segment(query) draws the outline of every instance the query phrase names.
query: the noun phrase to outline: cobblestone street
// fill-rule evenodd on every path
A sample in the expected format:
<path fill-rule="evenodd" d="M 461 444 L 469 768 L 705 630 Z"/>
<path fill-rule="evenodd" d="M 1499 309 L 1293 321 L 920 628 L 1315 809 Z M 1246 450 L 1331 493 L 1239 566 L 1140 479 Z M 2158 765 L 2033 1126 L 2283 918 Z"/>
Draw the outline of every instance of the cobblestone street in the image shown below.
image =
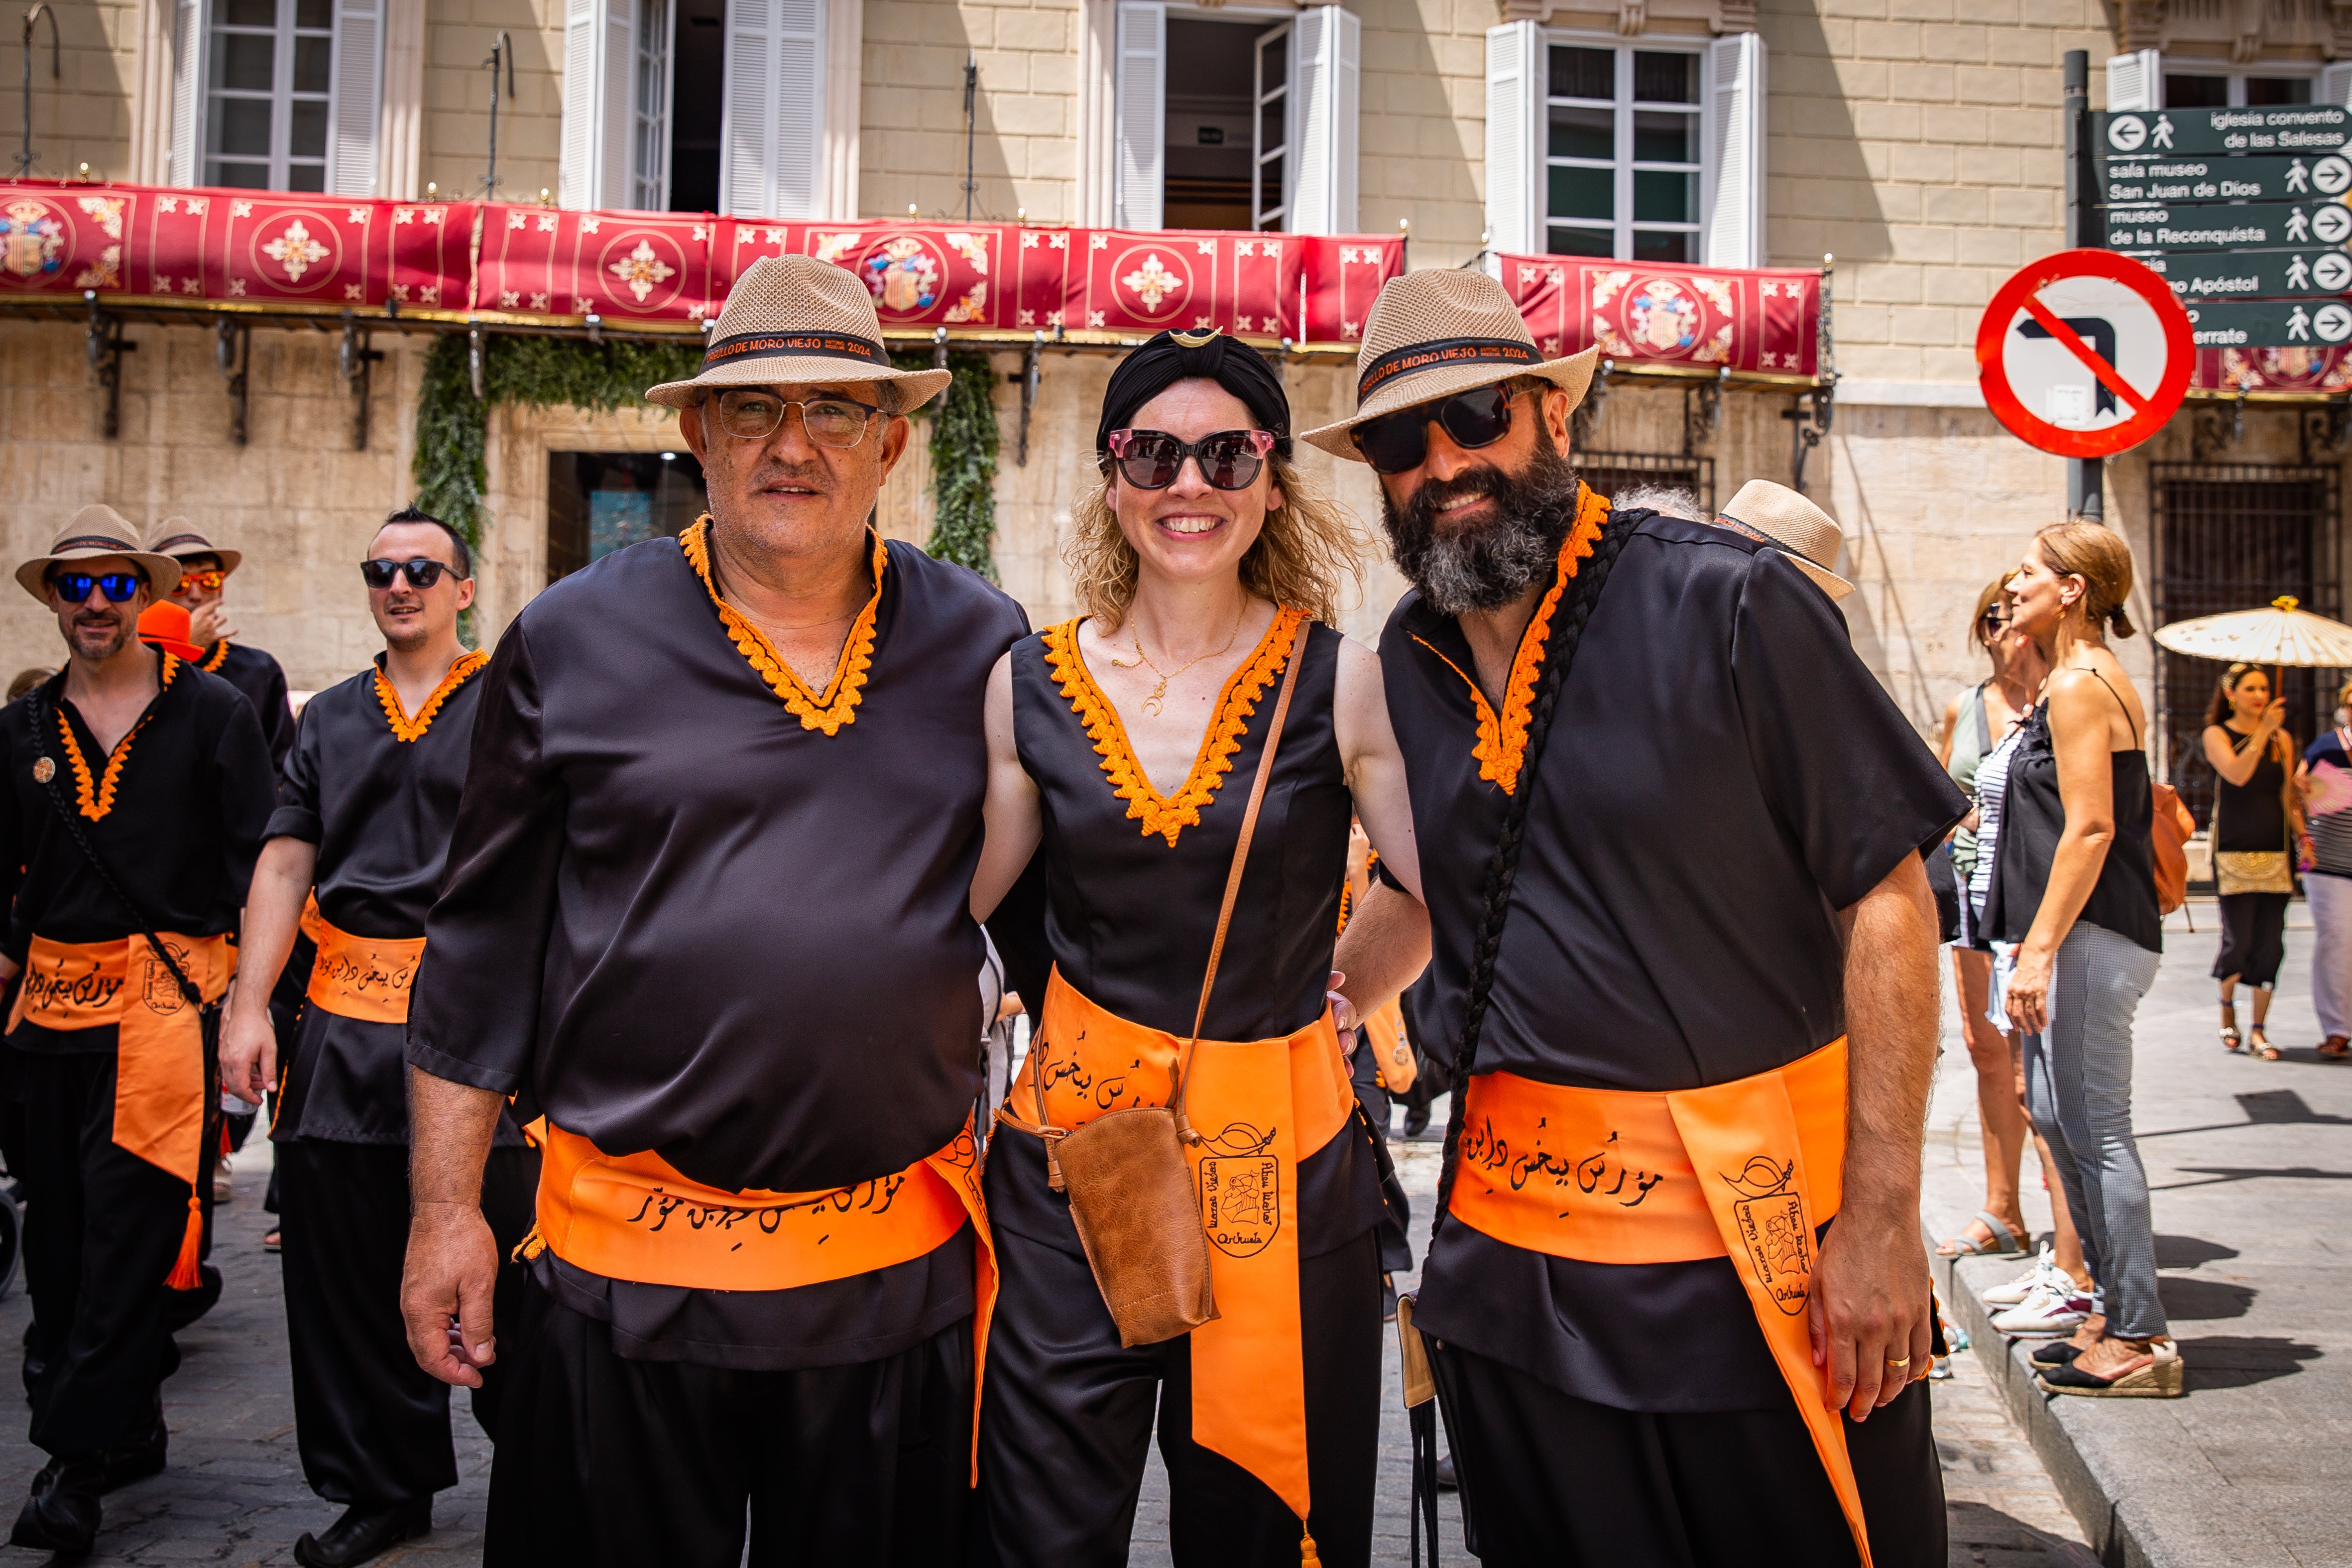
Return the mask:
<path fill-rule="evenodd" d="M 332 1521 L 338 1510 L 312 1496 L 302 1482 L 296 1453 L 277 1260 L 261 1250 L 268 1152 L 257 1139 L 239 1158 L 236 1201 L 221 1208 L 215 1256 L 227 1281 L 222 1302 L 180 1338 L 184 1365 L 163 1391 L 173 1436 L 170 1468 L 162 1475 L 110 1494 L 94 1568 L 159 1568 L 184 1563 L 290 1564 L 293 1541 Z M 1951 1504 L 1952 1563 L 2008 1568 L 2083 1568 L 2093 1561 L 2078 1545 L 2082 1536 L 2021 1434 L 2010 1420 L 1972 1356 L 1955 1357 L 1956 1378 L 1936 1385 L 1937 1427 Z M 478 1563 L 489 1446 L 464 1411 L 461 1394 L 457 1433 L 461 1486 L 439 1497 L 433 1535 L 379 1560 L 426 1568 L 459 1568 Z M 1409 1462 L 1392 1339 L 1387 1357 L 1377 1564 L 1405 1564 Z M 1165 1565 L 1165 1480 L 1155 1460 L 1147 1480 L 1131 1561 L 1138 1565 Z M 41 1460 L 15 1420 L 0 1435 L 0 1467 L 10 1516 Z M 1418 1237 L 1434 1190 L 1435 1144 L 1406 1145 L 1402 1167 L 1416 1204 Z M 20 1285 L 0 1305 L 0 1343 L 16 1344 L 30 1310 Z M 1451 1493 L 1444 1501 L 1445 1562 L 1467 1563 Z M 44 1560 L 32 1552 L 0 1548 L 0 1565 L 32 1564 Z"/>

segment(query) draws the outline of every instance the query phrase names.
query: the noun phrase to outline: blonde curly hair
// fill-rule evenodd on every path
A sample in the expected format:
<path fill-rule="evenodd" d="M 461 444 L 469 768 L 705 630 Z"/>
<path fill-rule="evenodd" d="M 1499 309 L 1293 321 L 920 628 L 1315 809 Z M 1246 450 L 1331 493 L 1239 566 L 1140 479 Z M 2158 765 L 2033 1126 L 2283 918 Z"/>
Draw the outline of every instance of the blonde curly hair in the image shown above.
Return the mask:
<path fill-rule="evenodd" d="M 1342 579 L 1360 583 L 1363 559 L 1373 545 L 1370 534 L 1347 510 L 1277 451 L 1266 457 L 1273 485 L 1283 492 L 1284 505 L 1267 510 L 1260 532 L 1240 562 L 1241 584 L 1252 595 L 1305 611 L 1311 618 L 1336 626 L 1340 614 L 1339 591 Z M 1139 555 L 1125 536 L 1108 498 L 1110 477 L 1106 471 L 1086 483 L 1073 503 L 1070 529 L 1060 552 L 1075 584 L 1080 607 L 1107 633 L 1120 627 L 1135 596 L 1139 574 Z"/>

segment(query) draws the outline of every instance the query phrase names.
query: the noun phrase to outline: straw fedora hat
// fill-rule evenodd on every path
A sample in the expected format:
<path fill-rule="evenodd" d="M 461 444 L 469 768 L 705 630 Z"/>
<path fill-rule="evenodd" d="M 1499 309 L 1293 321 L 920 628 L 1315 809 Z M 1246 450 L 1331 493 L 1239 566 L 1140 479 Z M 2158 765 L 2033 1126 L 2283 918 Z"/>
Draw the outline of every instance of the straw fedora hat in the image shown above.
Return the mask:
<path fill-rule="evenodd" d="M 891 363 L 872 296 L 855 274 L 845 268 L 801 255 L 761 258 L 735 283 L 709 337 L 700 370 L 691 380 L 656 384 L 644 395 L 653 402 L 680 409 L 698 404 L 710 389 L 738 385 L 888 383 L 901 389 L 901 414 L 909 413 L 943 390 L 953 377 L 945 370 L 900 371 Z"/>
<path fill-rule="evenodd" d="M 47 601 L 47 578 L 54 565 L 114 556 L 129 557 L 146 573 L 152 598 L 166 597 L 178 585 L 181 571 L 178 562 L 168 555 L 143 550 L 137 531 L 113 509 L 101 503 L 83 507 L 55 537 L 48 552 L 21 563 L 16 578 L 27 593 L 46 605 Z"/>
<path fill-rule="evenodd" d="M 209 554 L 218 559 L 223 573 L 233 573 L 242 562 L 242 552 L 224 548 L 214 543 L 185 517 L 174 516 L 164 520 L 152 531 L 147 546 L 148 551 L 183 561 L 193 556 Z"/>
<path fill-rule="evenodd" d="M 1349 436 L 1356 426 L 1407 407 L 1523 375 L 1543 376 L 1569 394 L 1571 409 L 1584 398 L 1600 353 L 1597 345 L 1565 358 L 1544 361 L 1521 315 L 1499 282 L 1479 271 L 1433 269 L 1406 274 L 1385 284 L 1367 317 L 1359 354 L 1359 408 L 1350 418 L 1307 433 L 1300 438 L 1340 458 L 1362 461 Z"/>
<path fill-rule="evenodd" d="M 1780 548 L 1796 566 L 1834 599 L 1843 600 L 1855 586 L 1832 570 L 1842 551 L 1842 531 L 1836 521 L 1800 493 L 1783 485 L 1760 479 L 1748 481 L 1719 513 L 1722 520 L 1764 537 Z"/>

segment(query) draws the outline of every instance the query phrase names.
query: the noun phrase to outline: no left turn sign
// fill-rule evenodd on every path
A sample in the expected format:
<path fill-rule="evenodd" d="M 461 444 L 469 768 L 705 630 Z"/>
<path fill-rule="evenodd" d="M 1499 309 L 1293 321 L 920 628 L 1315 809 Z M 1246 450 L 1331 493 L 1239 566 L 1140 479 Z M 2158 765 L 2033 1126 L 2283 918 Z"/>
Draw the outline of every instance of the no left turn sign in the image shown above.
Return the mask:
<path fill-rule="evenodd" d="M 2126 450 L 2152 436 L 2181 405 L 2193 373 L 2196 353 L 2190 319 L 2166 279 L 2138 261 L 2105 250 L 2075 249 L 2047 256 L 2021 269 L 1997 290 L 1979 324 L 1976 352 L 1987 404 L 2008 430 L 2039 449 L 2071 458 L 2103 458 Z"/>

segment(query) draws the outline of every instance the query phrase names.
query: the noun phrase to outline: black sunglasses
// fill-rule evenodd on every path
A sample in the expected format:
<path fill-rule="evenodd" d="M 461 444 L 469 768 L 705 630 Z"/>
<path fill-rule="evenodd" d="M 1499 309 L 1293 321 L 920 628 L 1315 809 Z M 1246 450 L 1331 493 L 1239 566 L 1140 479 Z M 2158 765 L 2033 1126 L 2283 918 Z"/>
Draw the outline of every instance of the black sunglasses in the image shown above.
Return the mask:
<path fill-rule="evenodd" d="M 363 578 L 370 589 L 387 589 L 393 586 L 396 576 L 404 574 L 409 584 L 419 590 L 428 590 L 434 586 L 445 570 L 450 570 L 443 563 L 427 558 L 417 558 L 401 562 L 383 559 L 365 560 L 360 564 Z"/>
<path fill-rule="evenodd" d="M 1186 443 L 1163 431 L 1123 429 L 1110 432 L 1108 440 L 1121 478 L 1132 487 L 1161 490 L 1175 482 L 1187 458 L 1196 460 L 1204 481 L 1218 490 L 1243 490 L 1256 480 L 1276 437 L 1264 430 L 1228 430 L 1211 434 L 1196 443 Z"/>
<path fill-rule="evenodd" d="M 1422 466 L 1427 456 L 1427 426 L 1435 422 L 1457 447 L 1473 449 L 1494 444 L 1510 430 L 1512 424 L 1511 402 L 1516 395 L 1502 384 L 1470 389 L 1433 403 L 1420 405 L 1359 425 L 1349 435 L 1358 450 L 1376 471 L 1386 474 L 1408 472 Z"/>
<path fill-rule="evenodd" d="M 110 573 L 102 574 L 60 572 L 52 574 L 47 581 L 65 602 L 78 605 L 86 601 L 93 585 L 97 586 L 110 603 L 121 604 L 131 601 L 144 584 L 144 578 L 134 573 Z"/>

